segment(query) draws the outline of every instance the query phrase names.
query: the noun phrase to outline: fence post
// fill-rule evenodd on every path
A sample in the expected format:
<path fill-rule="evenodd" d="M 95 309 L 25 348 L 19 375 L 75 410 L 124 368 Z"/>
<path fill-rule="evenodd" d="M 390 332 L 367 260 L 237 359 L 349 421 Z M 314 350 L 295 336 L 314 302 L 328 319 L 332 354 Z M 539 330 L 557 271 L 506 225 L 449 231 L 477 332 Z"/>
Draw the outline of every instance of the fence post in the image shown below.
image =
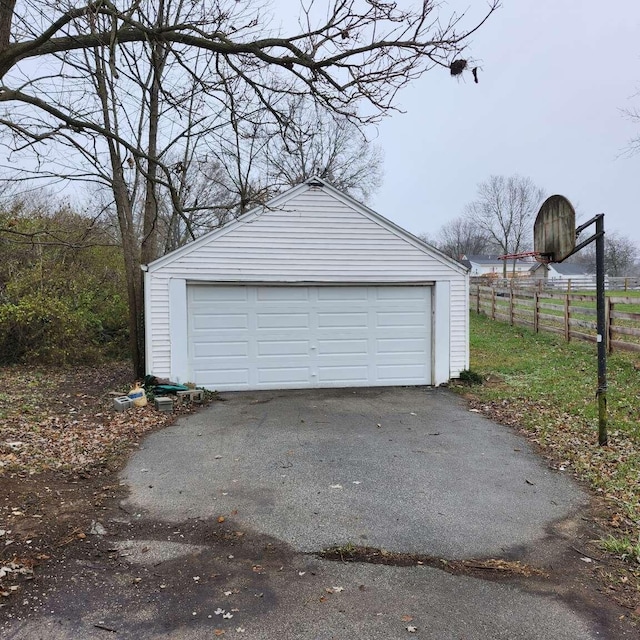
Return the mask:
<path fill-rule="evenodd" d="M 533 310 L 534 316 L 533 318 L 534 332 L 537 333 L 539 332 L 539 317 L 538 319 L 539 311 L 539 292 L 534 290 L 533 299 Z"/>
<path fill-rule="evenodd" d="M 480 310 L 481 294 L 480 290 L 481 288 L 479 284 L 476 285 L 477 289 L 477 302 L 476 306 L 478 315 L 480 314 Z"/>
<path fill-rule="evenodd" d="M 509 299 L 509 311 L 510 325 L 512 325 L 513 327 L 514 321 L 514 298 L 513 285 L 510 290 Z"/>
<path fill-rule="evenodd" d="M 564 321 L 565 325 L 564 329 L 565 331 L 565 338 L 567 342 L 571 342 L 570 318 L 570 304 L 569 295 L 568 291 L 564 296 L 565 300 L 564 301 Z"/>
<path fill-rule="evenodd" d="M 605 334 L 604 338 L 606 342 L 605 348 L 610 352 L 614 351 L 613 350 L 613 322 L 612 313 L 611 313 L 614 309 L 614 305 L 611 301 L 610 297 L 606 297 L 605 314 Z M 626 278 L 625 283 L 626 285 Z"/>
<path fill-rule="evenodd" d="M 496 292 L 495 288 L 492 288 L 492 309 L 491 316 L 493 320 L 495 320 L 496 300 Z"/>

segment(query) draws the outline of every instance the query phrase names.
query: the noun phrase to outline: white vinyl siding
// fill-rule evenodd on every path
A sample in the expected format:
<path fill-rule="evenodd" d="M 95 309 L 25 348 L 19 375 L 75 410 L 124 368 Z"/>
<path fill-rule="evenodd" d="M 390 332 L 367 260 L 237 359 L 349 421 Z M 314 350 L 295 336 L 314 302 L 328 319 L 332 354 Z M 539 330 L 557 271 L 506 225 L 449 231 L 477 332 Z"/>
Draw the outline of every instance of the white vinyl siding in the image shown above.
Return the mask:
<path fill-rule="evenodd" d="M 448 281 L 450 285 L 450 377 L 456 377 L 468 364 L 467 277 L 464 268 L 425 246 L 373 213 L 330 188 L 313 188 L 302 185 L 293 189 L 290 196 L 278 198 L 260 213 L 253 214 L 209 234 L 149 265 L 147 322 L 147 370 L 160 377 L 171 377 L 171 345 L 169 280 L 178 279 L 188 283 L 307 284 L 391 284 L 418 283 L 428 285 L 438 281 Z"/>

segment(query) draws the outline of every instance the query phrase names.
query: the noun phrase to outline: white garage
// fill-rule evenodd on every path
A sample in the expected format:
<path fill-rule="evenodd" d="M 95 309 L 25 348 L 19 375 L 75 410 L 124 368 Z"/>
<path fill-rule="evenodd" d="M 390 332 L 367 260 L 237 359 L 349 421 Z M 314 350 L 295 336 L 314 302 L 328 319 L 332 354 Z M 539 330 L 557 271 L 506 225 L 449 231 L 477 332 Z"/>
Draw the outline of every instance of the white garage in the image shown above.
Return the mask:
<path fill-rule="evenodd" d="M 267 204 L 145 267 L 146 352 L 148 374 L 218 390 L 285 389 L 316 387 L 340 387 L 442 384 L 468 367 L 467 273 L 464 267 L 319 179 L 314 179 L 288 191 Z"/>

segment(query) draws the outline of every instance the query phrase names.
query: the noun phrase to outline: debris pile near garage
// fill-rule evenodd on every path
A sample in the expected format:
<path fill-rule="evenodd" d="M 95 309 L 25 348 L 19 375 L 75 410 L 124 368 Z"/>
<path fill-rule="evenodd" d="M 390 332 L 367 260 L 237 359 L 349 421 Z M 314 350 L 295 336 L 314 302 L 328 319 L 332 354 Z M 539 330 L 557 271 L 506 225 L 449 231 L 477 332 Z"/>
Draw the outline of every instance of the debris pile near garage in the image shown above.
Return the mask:
<path fill-rule="evenodd" d="M 7 400 L 0 408 L 0 476 L 9 473 L 24 473 L 33 474 L 49 470 L 85 476 L 117 467 L 124 453 L 148 431 L 171 424 L 177 415 L 193 412 L 200 403 L 210 401 L 215 395 L 181 386 L 184 396 L 171 402 L 171 411 L 158 410 L 151 402 L 145 406 L 113 411 L 114 396 L 123 403 L 128 396 L 112 390 L 130 387 L 131 374 L 128 366 L 121 364 L 109 364 L 101 367 L 76 368 L 73 372 L 21 367 L 0 368 L 0 383 Z"/>

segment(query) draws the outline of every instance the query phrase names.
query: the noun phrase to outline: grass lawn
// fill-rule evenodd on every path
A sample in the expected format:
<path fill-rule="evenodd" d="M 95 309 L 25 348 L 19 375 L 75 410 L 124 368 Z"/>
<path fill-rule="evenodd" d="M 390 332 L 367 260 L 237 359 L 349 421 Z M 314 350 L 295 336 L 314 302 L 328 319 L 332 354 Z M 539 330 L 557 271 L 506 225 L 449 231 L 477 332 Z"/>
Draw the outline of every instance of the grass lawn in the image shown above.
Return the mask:
<path fill-rule="evenodd" d="M 597 377 L 596 344 L 579 342 L 566 343 L 561 337 L 550 334 L 536 334 L 527 329 L 493 321 L 471 312 L 471 369 L 481 374 L 487 382 L 467 389 L 475 407 L 501 422 L 523 428 L 555 460 L 557 467 L 584 480 L 613 506 L 610 525 L 616 529 L 620 540 L 638 543 L 640 534 L 640 355 L 623 352 L 611 354 L 608 363 L 608 394 L 609 446 L 600 448 L 597 443 L 597 406 L 595 396 Z"/>

